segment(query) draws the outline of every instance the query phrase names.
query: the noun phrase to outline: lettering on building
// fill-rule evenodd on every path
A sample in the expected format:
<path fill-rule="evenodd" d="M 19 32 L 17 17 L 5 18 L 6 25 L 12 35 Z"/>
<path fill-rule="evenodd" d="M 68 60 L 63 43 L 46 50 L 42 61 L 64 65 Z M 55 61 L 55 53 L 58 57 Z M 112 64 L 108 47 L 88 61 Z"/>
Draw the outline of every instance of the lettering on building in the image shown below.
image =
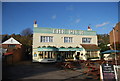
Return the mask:
<path fill-rule="evenodd" d="M 56 34 L 67 34 L 65 33 L 70 34 L 74 34 L 83 35 L 84 33 L 84 31 L 72 30 L 65 31 L 64 29 L 53 29 L 53 33 Z"/>

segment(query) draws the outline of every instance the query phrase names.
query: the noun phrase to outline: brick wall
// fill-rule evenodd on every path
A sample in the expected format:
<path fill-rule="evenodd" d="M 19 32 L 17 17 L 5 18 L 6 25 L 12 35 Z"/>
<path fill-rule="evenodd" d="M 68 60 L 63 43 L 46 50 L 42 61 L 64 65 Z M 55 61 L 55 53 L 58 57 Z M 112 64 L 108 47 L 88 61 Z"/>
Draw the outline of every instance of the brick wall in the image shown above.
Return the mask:
<path fill-rule="evenodd" d="M 7 49 L 12 48 L 21 48 L 21 45 L 19 44 L 2 44 L 3 49 L 4 48 L 9 48 Z M 9 47 L 9 45 L 15 45 L 15 47 Z"/>
<path fill-rule="evenodd" d="M 114 33 L 113 33 L 113 30 L 110 32 L 110 45 L 113 45 L 114 44 L 114 38 L 115 38 L 115 41 L 117 44 L 120 44 L 120 36 L 119 35 L 120 35 L 120 22 L 116 24 L 115 28 L 114 28 Z M 111 49 L 114 49 L 113 46 L 111 47 Z M 120 50 L 120 47 L 119 50 Z M 113 36 L 113 35 L 115 35 Z M 114 36 L 115 36 L 115 37 Z"/>
<path fill-rule="evenodd" d="M 12 52 L 13 54 L 14 55 L 9 55 L 5 56 L 4 60 L 3 58 L 3 63 L 8 65 L 9 64 L 14 64 L 22 60 L 23 58 L 23 52 L 21 48 L 18 48 L 14 49 L 8 49 L 10 50 L 6 52 Z"/>

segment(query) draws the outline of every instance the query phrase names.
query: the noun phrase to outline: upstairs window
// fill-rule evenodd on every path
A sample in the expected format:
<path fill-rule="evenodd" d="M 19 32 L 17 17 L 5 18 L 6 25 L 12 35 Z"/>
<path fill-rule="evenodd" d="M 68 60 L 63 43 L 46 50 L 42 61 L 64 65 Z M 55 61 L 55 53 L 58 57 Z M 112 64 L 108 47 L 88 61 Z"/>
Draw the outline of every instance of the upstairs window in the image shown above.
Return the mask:
<path fill-rule="evenodd" d="M 91 39 L 93 38 L 82 38 L 82 43 L 91 43 Z"/>
<path fill-rule="evenodd" d="M 12 45 L 8 45 L 8 47 L 16 47 L 16 45 L 10 44 Z"/>
<path fill-rule="evenodd" d="M 40 42 L 53 42 L 53 36 L 41 36 L 41 38 Z"/>
<path fill-rule="evenodd" d="M 73 38 L 71 37 L 64 37 L 64 43 L 72 43 L 73 42 Z"/>

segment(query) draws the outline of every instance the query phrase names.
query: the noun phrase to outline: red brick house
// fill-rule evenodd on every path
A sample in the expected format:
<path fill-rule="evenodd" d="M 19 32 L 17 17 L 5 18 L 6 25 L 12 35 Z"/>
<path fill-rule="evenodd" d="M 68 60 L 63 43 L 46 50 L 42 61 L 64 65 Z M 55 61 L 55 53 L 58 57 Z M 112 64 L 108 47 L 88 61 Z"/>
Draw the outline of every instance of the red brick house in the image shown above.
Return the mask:
<path fill-rule="evenodd" d="M 3 49 L 7 49 L 6 53 L 3 54 L 3 55 L 5 58 L 3 60 L 4 63 L 11 64 L 18 62 L 22 59 L 23 55 L 22 50 L 22 44 L 16 40 L 12 37 L 11 38 L 7 40 L 2 43 L 2 47 Z"/>
<path fill-rule="evenodd" d="M 5 48 L 21 48 L 21 45 L 23 45 L 12 37 L 11 38 L 2 43 L 2 47 Z"/>

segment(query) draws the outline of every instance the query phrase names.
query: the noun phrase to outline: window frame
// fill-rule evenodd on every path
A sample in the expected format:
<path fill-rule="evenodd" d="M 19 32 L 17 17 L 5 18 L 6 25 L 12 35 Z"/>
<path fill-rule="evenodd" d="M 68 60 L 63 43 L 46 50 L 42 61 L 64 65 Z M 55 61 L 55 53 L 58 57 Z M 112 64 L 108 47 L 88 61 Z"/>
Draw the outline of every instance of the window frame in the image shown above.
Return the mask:
<path fill-rule="evenodd" d="M 40 42 L 44 42 L 42 43 L 49 42 L 53 42 L 54 38 L 53 40 L 53 36 L 40 36 Z"/>
<path fill-rule="evenodd" d="M 64 37 L 64 43 L 73 43 L 73 37 Z"/>
<path fill-rule="evenodd" d="M 88 37 L 83 37 L 82 39 L 82 43 L 86 43 L 90 44 L 92 40 L 92 38 Z"/>
<path fill-rule="evenodd" d="M 14 44 L 9 44 L 8 47 L 13 48 L 17 46 Z"/>

